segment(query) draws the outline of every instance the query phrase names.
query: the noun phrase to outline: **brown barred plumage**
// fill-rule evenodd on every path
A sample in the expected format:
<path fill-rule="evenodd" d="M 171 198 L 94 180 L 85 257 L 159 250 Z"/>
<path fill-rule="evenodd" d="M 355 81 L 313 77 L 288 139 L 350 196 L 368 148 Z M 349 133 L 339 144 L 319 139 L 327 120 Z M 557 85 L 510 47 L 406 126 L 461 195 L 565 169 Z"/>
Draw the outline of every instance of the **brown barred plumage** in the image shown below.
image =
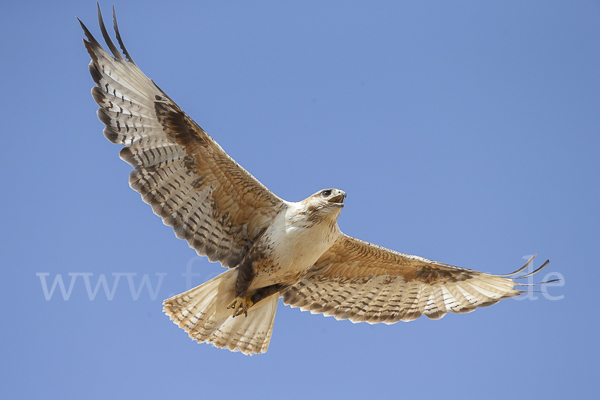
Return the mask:
<path fill-rule="evenodd" d="M 233 267 L 239 263 L 255 235 L 268 225 L 283 207 L 283 202 L 233 160 L 157 86 L 141 72 L 125 50 L 128 60 L 122 57 L 110 39 L 99 14 L 101 30 L 113 55 L 108 54 L 82 23 L 87 39 L 84 43 L 91 57 L 90 72 L 97 86 L 92 89 L 92 96 L 99 106 L 98 117 L 106 126 L 103 133 L 111 142 L 123 145 L 120 156 L 134 168 L 130 176 L 130 186 L 141 194 L 144 201 L 152 206 L 154 212 L 163 218 L 165 224 L 173 227 L 178 237 L 185 239 L 198 254 L 208 256 L 211 261 L 218 261 L 225 266 Z M 115 22 L 119 44 L 123 45 Z"/>

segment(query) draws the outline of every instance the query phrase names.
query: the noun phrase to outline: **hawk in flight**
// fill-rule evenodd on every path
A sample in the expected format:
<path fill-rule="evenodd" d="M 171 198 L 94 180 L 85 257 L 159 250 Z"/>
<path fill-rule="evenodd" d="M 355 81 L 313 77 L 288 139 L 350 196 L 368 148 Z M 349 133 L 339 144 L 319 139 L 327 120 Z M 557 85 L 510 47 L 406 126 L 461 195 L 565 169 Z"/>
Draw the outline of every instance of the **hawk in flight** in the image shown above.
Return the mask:
<path fill-rule="evenodd" d="M 80 20 L 86 38 L 84 44 L 91 57 L 89 69 L 96 86 L 92 90 L 92 96 L 99 106 L 98 117 L 105 126 L 103 133 L 109 141 L 123 146 L 119 156 L 134 168 L 129 177 L 129 184 L 168 226 L 172 226 L 177 237 L 186 240 L 193 249 L 213 262 L 218 261 L 227 271 L 199 286 L 164 301 L 164 312 L 194 340 L 246 354 L 267 352 L 271 336 L 278 300 L 281 296 L 285 304 L 336 318 L 360 322 L 393 324 L 399 321 L 411 321 L 423 315 L 438 320 L 448 312 L 464 313 L 521 294 L 513 279 L 526 278 L 546 266 L 548 261 L 532 273 L 514 277 L 529 266 L 534 257 L 522 268 L 512 274 L 498 276 L 457 267 L 394 251 L 347 236 L 340 231 L 337 222 L 347 194 L 339 189 L 324 189 L 299 202 L 285 201 L 270 191 L 233 159 L 134 63 L 122 41 L 113 10 L 114 30 L 122 55 L 110 38 L 98 8 L 99 23 L 103 37 L 112 54 L 108 54 Z"/>

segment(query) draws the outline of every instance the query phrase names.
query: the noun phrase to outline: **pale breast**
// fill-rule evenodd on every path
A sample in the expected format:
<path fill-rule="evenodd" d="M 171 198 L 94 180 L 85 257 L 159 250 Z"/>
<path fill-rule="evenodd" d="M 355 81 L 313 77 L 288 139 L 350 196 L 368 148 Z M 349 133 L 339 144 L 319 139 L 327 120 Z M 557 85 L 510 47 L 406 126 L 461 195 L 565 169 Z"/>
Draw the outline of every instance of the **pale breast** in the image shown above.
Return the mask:
<path fill-rule="evenodd" d="M 304 219 L 293 213 L 293 209 L 281 213 L 267 230 L 263 236 L 260 244 L 266 256 L 257 262 L 254 266 L 256 274 L 251 286 L 255 288 L 262 287 L 278 283 L 294 282 L 307 272 L 327 249 L 342 235 L 335 220 L 318 223 Z"/>

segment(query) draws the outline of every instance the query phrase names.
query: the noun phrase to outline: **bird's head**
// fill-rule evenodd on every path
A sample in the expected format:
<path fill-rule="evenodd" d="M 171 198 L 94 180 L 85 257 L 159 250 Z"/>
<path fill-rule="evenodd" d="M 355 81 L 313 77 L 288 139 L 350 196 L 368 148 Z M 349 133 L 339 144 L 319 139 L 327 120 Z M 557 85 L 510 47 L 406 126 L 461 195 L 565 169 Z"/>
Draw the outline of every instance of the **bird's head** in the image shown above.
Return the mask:
<path fill-rule="evenodd" d="M 329 189 L 324 189 L 314 194 L 312 197 L 315 197 L 318 201 L 323 203 L 329 206 L 338 207 L 344 207 L 344 199 L 347 197 L 346 192 L 338 189 L 331 188 Z"/>
<path fill-rule="evenodd" d="M 306 216 L 306 220 L 314 222 L 327 220 L 336 221 L 344 204 L 344 200 L 346 196 L 345 192 L 341 190 L 332 188 L 330 189 L 324 189 L 312 195 L 300 203 L 304 210 L 303 212 Z"/>

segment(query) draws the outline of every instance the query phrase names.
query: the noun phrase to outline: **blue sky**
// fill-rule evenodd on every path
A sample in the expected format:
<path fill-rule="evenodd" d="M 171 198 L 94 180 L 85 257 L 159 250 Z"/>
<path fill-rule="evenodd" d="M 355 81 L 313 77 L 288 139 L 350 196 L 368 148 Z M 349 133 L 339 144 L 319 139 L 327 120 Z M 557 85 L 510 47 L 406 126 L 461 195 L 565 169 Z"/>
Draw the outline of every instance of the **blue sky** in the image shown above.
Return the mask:
<path fill-rule="evenodd" d="M 519 300 L 508 300 L 471 314 L 379 326 L 338 321 L 279 305 L 269 353 L 250 357 L 194 343 L 162 314 L 161 300 L 217 275 L 223 268 L 199 258 L 160 221 L 126 183 L 130 167 L 118 158 L 119 147 L 105 140 L 90 92 L 92 84 L 77 15 L 99 39 L 94 1 L 34 2 L 3 3 L 0 28 L 4 157 L 0 158 L 3 266 L 0 293 L 6 316 L 0 335 L 3 398 L 337 398 L 432 398 L 493 399 L 510 397 L 554 399 L 594 397 L 598 392 L 599 355 L 597 300 L 600 211 L 600 3 L 596 1 L 505 1 L 383 2 L 349 1 L 207 2 L 119 1 L 115 4 L 124 41 L 138 65 L 241 164 L 268 187 L 286 200 L 300 200 L 325 187 L 338 187 L 349 193 L 339 223 L 344 233 L 406 253 L 491 273 L 508 273 L 520 267 L 527 256 L 537 253 L 536 266 L 548 258 L 552 262 L 537 279 L 561 277 L 564 283 Z M 49 294 L 57 276 L 65 283 L 65 297 L 58 286 Z M 100 286 L 93 297 L 98 279 L 106 279 L 108 293 Z M 100 4 L 109 18 L 111 3 Z M 186 281 L 186 270 L 196 273 Z"/>

